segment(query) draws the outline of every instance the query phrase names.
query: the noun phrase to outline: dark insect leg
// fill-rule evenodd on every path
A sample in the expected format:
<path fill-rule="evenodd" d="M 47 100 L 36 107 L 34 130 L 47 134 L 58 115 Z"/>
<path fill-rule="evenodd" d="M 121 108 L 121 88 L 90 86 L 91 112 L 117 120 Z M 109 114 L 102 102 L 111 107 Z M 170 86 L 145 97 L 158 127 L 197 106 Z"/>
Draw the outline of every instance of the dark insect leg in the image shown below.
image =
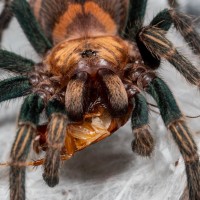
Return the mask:
<path fill-rule="evenodd" d="M 181 55 L 173 45 L 165 36 L 165 35 L 161 29 L 154 27 L 146 27 L 141 30 L 139 37 L 140 41 L 142 41 L 149 51 L 160 59 L 162 57 L 168 60 L 185 78 L 188 81 L 192 84 L 196 85 L 196 86 L 200 87 L 200 72 L 190 63 L 188 59 Z"/>
<path fill-rule="evenodd" d="M 156 69 L 160 66 L 161 60 L 158 58 L 150 51 L 148 49 L 145 45 L 140 39 L 139 34 L 137 34 L 136 38 L 136 42 L 141 55 L 142 59 L 144 62 L 144 64 L 152 69 Z"/>
<path fill-rule="evenodd" d="M 190 198 L 190 200 L 200 200 L 200 167 L 199 158 L 196 145 L 188 128 L 185 123 L 183 116 L 177 105 L 175 100 L 171 92 L 166 84 L 159 78 L 155 78 L 151 83 L 147 89 L 147 92 L 151 94 L 155 99 L 159 107 L 161 115 L 165 124 L 170 130 L 174 139 L 178 146 L 183 158 L 185 162 L 186 173 Z"/>
<path fill-rule="evenodd" d="M 175 28 L 179 31 L 185 40 L 186 42 L 191 48 L 194 53 L 200 55 L 200 36 L 198 32 L 195 29 L 193 25 L 192 19 L 188 16 L 184 14 L 177 12 L 174 10 L 165 9 L 159 13 L 158 14 L 152 21 L 150 25 L 153 26 L 155 26 L 163 30 L 168 31 L 172 24 L 174 24 Z"/>
<path fill-rule="evenodd" d="M 19 77 L 15 77 L 4 80 L 0 82 L 0 102 L 1 102 L 12 99 L 26 95 L 30 93 L 32 88 L 31 84 L 29 82 L 28 78 L 23 76 L 17 76 Z"/>
<path fill-rule="evenodd" d="M 48 131 L 47 138 L 48 148 L 46 152 L 46 155 L 44 163 L 44 170 L 43 177 L 48 186 L 53 187 L 58 184 L 59 180 L 60 160 L 61 151 L 64 145 L 66 133 L 67 122 L 67 118 L 65 109 L 65 105 L 61 103 L 57 100 L 52 100 L 48 103 L 47 108 L 47 116 L 49 116 L 50 120 L 48 127 Z"/>
<path fill-rule="evenodd" d="M 25 168 L 23 164 L 26 160 L 28 156 L 30 150 L 31 142 L 35 135 L 37 130 L 36 127 L 39 121 L 39 117 L 44 107 L 44 102 L 38 95 L 34 94 L 29 96 L 28 96 L 22 106 L 19 118 L 19 129 L 16 136 L 15 141 L 12 148 L 11 155 L 11 162 L 12 164 L 10 168 L 10 200 L 25 200 Z"/>
<path fill-rule="evenodd" d="M 1 43 L 3 31 L 7 28 L 13 16 L 12 11 L 10 6 L 11 2 L 11 0 L 5 0 L 5 4 L 2 12 L 0 16 L 0 43 Z"/>
<path fill-rule="evenodd" d="M 136 35 L 141 27 L 142 27 L 145 14 L 146 10 L 147 0 L 133 0 L 135 1 L 130 1 L 130 6 L 129 10 L 128 19 L 126 30 L 126 32 L 125 32 L 129 39 L 130 38 L 135 38 Z"/>
<path fill-rule="evenodd" d="M 65 104 L 67 112 L 68 117 L 73 121 L 81 121 L 83 117 L 83 116 L 87 109 L 89 104 L 89 99 L 88 101 L 90 89 L 89 82 L 89 75 L 85 72 L 79 72 L 72 77 L 67 86 L 67 88 L 65 98 Z"/>
<path fill-rule="evenodd" d="M 12 9 L 18 21 L 26 35 L 32 45 L 36 51 L 37 52 L 42 55 L 48 51 L 52 46 L 51 44 L 44 34 L 36 20 L 28 3 L 26 0 L 13 0 L 12 5 Z"/>
<path fill-rule="evenodd" d="M 139 33 L 142 27 L 145 13 L 146 11 L 147 0 L 137 0 L 135 1 L 131 1 L 130 5 L 129 16 L 128 22 L 126 30 L 127 39 L 131 40 L 131 41 L 135 40 L 136 43 L 141 54 L 143 60 L 146 66 L 148 66 L 152 69 L 157 69 L 160 65 L 161 60 L 155 57 L 147 48 L 139 38 Z"/>
<path fill-rule="evenodd" d="M 32 71 L 35 64 L 32 60 L 27 59 L 8 51 L 2 50 L 0 50 L 0 69 L 3 69 L 8 70 L 12 72 L 19 73 L 24 73 Z"/>
<path fill-rule="evenodd" d="M 171 27 L 173 23 L 172 18 L 170 14 L 169 9 L 165 9 L 163 10 L 156 15 L 153 19 L 150 24 L 150 26 L 153 26 L 161 29 L 165 31 L 168 31 Z"/>
<path fill-rule="evenodd" d="M 150 156 L 152 152 L 154 147 L 154 143 L 153 139 L 149 130 L 148 123 L 148 108 L 147 103 L 145 99 L 142 94 L 137 94 L 135 97 L 135 107 L 132 113 L 131 121 L 132 127 L 133 132 L 135 136 L 135 140 L 132 143 L 132 149 L 137 153 L 142 156 Z"/>
<path fill-rule="evenodd" d="M 108 69 L 100 69 L 98 72 L 98 79 L 100 83 L 102 91 L 102 93 L 101 91 L 102 98 L 108 106 L 109 111 L 112 116 L 114 117 L 118 117 L 123 115 L 127 113 L 128 109 L 128 97 L 125 89 L 123 84 L 121 80 L 115 73 Z"/>
<path fill-rule="evenodd" d="M 195 29 L 193 25 L 192 19 L 188 16 L 184 14 L 176 12 L 177 11 L 171 10 L 170 13 L 173 20 L 174 24 L 176 28 L 181 34 L 187 43 L 191 48 L 194 53 L 200 55 L 200 36 L 198 32 Z"/>

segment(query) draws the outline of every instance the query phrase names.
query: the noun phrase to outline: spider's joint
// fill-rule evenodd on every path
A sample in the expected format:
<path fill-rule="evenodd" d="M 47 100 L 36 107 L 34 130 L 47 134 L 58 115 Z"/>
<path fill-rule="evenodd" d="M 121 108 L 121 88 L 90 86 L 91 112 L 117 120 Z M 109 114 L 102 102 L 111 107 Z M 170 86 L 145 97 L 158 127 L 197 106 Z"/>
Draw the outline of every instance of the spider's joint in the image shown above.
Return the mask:
<path fill-rule="evenodd" d="M 56 98 L 61 99 L 62 99 L 61 96 L 62 98 L 62 93 L 58 92 L 60 89 L 60 84 L 58 82 L 54 82 L 54 81 L 50 79 L 45 79 L 47 80 L 43 80 L 34 87 L 33 90 L 34 93 L 39 95 L 44 101 L 45 102 L 47 103 L 48 100 L 55 96 Z"/>
<path fill-rule="evenodd" d="M 145 67 L 139 67 L 135 68 L 133 64 L 133 67 L 128 69 L 127 73 L 126 71 L 125 74 L 126 78 L 130 80 L 131 80 L 132 83 L 136 85 L 141 89 L 142 89 L 142 90 L 147 88 L 152 81 L 156 78 L 156 76 L 155 72 L 147 70 Z"/>
<path fill-rule="evenodd" d="M 132 84 L 128 83 L 124 84 L 124 85 L 129 99 L 130 97 L 132 99 L 136 94 L 140 93 L 140 92 L 139 88 L 138 88 Z"/>

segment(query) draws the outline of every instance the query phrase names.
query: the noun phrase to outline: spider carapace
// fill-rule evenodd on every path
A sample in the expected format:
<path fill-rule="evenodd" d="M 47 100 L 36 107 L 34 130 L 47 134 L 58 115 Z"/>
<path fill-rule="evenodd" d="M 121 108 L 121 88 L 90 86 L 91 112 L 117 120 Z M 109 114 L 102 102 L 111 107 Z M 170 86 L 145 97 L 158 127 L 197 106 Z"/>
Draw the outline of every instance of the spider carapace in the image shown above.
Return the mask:
<path fill-rule="evenodd" d="M 152 154 L 154 143 L 148 123 L 149 108 L 144 93 L 150 94 L 156 101 L 165 125 L 170 131 L 182 154 L 185 164 L 190 200 L 200 200 L 200 172 L 199 157 L 197 151 L 197 146 L 186 124 L 184 116 L 181 112 L 167 84 L 156 74 L 156 70 L 159 66 L 162 58 L 170 62 L 185 78 L 191 84 L 200 88 L 200 72 L 182 55 L 178 51 L 166 37 L 166 33 L 172 25 L 179 31 L 194 53 L 200 56 L 200 37 L 192 25 L 191 19 L 187 16 L 178 12 L 178 3 L 173 0 L 168 0 L 171 9 L 165 9 L 156 15 L 148 26 L 142 26 L 146 10 L 147 0 L 53 0 L 49 1 L 41 0 L 33 0 L 29 3 L 25 0 L 6 0 L 4 9 L 0 17 L 0 37 L 14 15 L 15 16 L 33 47 L 41 57 L 41 62 L 37 63 L 5 50 L 0 50 L 0 68 L 19 74 L 14 77 L 0 82 L 0 102 L 27 95 L 20 111 L 17 135 L 11 151 L 11 161 L 6 165 L 10 165 L 10 200 L 25 200 L 25 166 L 32 165 L 44 165 L 43 179 L 51 188 L 59 183 L 59 172 L 61 160 L 66 160 L 72 157 L 74 153 L 109 136 L 127 122 L 130 117 L 134 139 L 132 143 L 132 150 L 138 154 L 146 157 Z M 27 162 L 28 155 L 32 145 L 35 152 L 45 151 L 45 158 L 32 162 Z M 39 118 L 44 110 L 49 122 L 41 125 Z"/>

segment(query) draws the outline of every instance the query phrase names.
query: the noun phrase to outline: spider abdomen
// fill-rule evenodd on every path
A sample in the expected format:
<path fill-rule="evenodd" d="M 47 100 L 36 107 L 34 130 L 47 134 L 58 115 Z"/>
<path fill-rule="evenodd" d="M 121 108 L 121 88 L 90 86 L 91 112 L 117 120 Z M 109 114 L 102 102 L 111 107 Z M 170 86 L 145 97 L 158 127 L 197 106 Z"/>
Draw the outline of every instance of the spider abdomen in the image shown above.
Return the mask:
<path fill-rule="evenodd" d="M 34 14 L 38 20 L 48 38 L 53 40 L 54 44 L 58 43 L 66 39 L 73 39 L 85 37 L 99 36 L 110 35 L 115 35 L 118 33 L 123 31 L 126 23 L 126 15 L 128 8 L 128 4 L 129 4 L 127 0 L 119 1 L 121 0 L 108 1 L 104 1 L 104 0 L 100 2 L 95 0 L 91 1 L 65 0 L 54 0 L 50 1 L 38 0 L 31 0 L 31 4 L 33 9 Z"/>

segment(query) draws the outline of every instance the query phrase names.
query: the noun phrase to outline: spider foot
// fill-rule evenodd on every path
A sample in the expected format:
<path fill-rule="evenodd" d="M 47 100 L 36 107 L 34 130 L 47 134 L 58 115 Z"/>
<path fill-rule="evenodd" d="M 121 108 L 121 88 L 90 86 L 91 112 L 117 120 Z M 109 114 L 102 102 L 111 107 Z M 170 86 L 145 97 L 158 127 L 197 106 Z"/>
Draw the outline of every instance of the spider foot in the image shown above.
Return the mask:
<path fill-rule="evenodd" d="M 154 143 L 153 138 L 150 133 L 148 129 L 148 126 L 145 126 L 134 130 L 133 133 L 134 131 L 135 138 L 132 143 L 132 150 L 142 156 L 147 157 L 151 156 L 152 153 L 154 148 Z"/>

